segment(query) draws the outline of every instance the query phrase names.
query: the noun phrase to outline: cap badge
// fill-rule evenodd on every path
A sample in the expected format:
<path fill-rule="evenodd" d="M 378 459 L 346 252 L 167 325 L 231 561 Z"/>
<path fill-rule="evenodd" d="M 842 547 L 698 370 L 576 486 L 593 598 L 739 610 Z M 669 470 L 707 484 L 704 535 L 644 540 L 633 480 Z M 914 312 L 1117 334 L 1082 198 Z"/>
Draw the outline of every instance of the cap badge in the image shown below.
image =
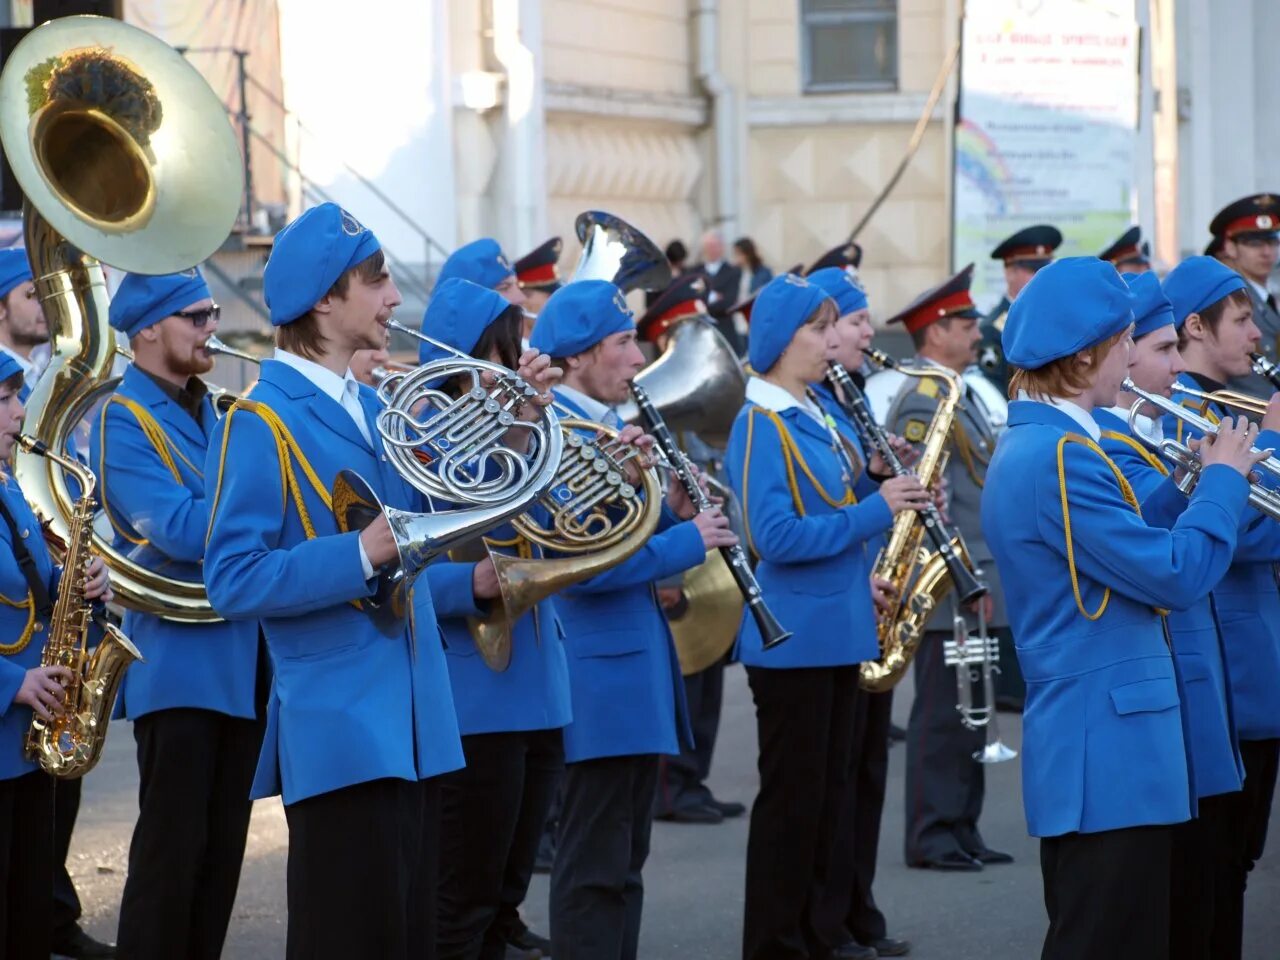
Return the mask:
<path fill-rule="evenodd" d="M 348 211 L 340 208 L 341 215 L 340 217 L 341 227 L 344 233 L 349 236 L 357 236 L 364 231 L 364 227 Z"/>

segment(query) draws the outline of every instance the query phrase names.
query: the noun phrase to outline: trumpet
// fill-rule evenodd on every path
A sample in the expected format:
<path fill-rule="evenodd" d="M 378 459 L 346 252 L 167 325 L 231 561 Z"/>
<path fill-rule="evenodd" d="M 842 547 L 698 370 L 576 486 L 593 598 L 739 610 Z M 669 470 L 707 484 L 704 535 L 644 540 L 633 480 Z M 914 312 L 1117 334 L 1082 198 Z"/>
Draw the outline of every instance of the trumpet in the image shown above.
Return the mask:
<path fill-rule="evenodd" d="M 1205 391 L 1180 383 L 1176 387 L 1178 392 L 1200 401 L 1206 405 L 1212 403 L 1247 415 L 1251 418 L 1261 417 L 1267 411 L 1267 401 L 1243 392 L 1224 389 L 1212 391 Z"/>
<path fill-rule="evenodd" d="M 944 664 L 956 670 L 957 690 L 957 708 L 963 726 L 970 730 L 985 729 L 986 741 L 983 748 L 974 752 L 973 759 L 981 763 L 998 763 L 1016 758 L 1017 752 L 1002 741 L 999 730 L 994 688 L 995 676 L 1000 675 L 998 639 L 988 633 L 985 606 L 982 602 L 977 605 L 978 635 L 969 635 L 967 622 L 960 612 L 953 596 L 953 634 L 951 639 L 944 642 Z M 982 682 L 984 701 L 983 706 L 975 706 L 973 700 L 974 684 L 978 680 Z M 982 570 L 976 570 L 974 575 L 981 576 Z"/>
<path fill-rule="evenodd" d="M 1218 424 L 1170 399 L 1138 388 L 1130 378 L 1126 378 L 1121 386 L 1123 390 L 1140 398 L 1129 408 L 1128 423 L 1132 434 L 1166 460 L 1184 471 L 1177 487 L 1185 494 L 1190 494 L 1198 481 L 1202 465 L 1196 452 L 1188 445 L 1168 437 L 1155 441 L 1146 436 L 1138 427 L 1137 421 L 1144 403 L 1176 418 L 1184 424 L 1197 430 L 1206 437 L 1217 437 Z M 1258 484 L 1250 484 L 1248 502 L 1250 506 L 1271 519 L 1280 520 L 1280 493 Z M 1269 475 L 1280 483 L 1280 459 L 1270 456 L 1255 465 L 1255 469 Z"/>

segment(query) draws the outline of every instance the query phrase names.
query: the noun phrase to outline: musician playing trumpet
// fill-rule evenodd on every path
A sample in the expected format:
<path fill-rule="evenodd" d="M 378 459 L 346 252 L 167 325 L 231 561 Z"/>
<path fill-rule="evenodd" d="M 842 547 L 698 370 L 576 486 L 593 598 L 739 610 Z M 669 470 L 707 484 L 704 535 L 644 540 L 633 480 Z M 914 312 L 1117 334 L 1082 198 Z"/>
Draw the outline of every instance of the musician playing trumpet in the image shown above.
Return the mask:
<path fill-rule="evenodd" d="M 50 627 L 53 600 L 64 572 L 53 563 L 37 520 L 7 466 L 0 468 L 0 618 L 0 782 L 0 946 L 0 954 L 14 960 L 47 960 L 50 954 L 53 920 L 54 835 L 53 828 L 54 780 L 28 757 L 24 748 L 34 715 L 48 720 L 51 713 L 60 713 L 65 686 L 72 676 L 65 666 L 41 666 L 43 642 Z M 9 465 L 22 422 L 23 370 L 15 358 L 0 353 L 0 463 Z M 109 579 L 101 559 L 94 559 L 87 571 L 86 598 L 110 601 Z"/>
<path fill-rule="evenodd" d="M 130 609 L 122 626 L 146 658 L 125 672 L 118 707 L 133 724 L 139 771 L 139 814 L 132 837 L 118 933 L 121 954 L 141 958 L 219 956 L 235 899 L 251 811 L 249 790 L 262 740 L 262 722 L 270 674 L 256 621 L 180 623 Z M 154 572 L 200 582 L 212 490 L 205 487 L 205 459 L 218 418 L 202 377 L 214 367 L 204 343 L 217 331 L 219 311 L 198 268 L 163 276 L 126 275 L 110 304 L 110 325 L 129 341 L 134 357 L 93 426 L 90 463 L 98 474 L 101 505 L 113 528 L 115 548 Z"/>
<path fill-rule="evenodd" d="M 1215 889 L 1210 944 L 1213 957 L 1233 958 L 1241 955 L 1245 887 L 1249 871 L 1263 852 L 1280 756 L 1280 718 L 1274 706 L 1280 693 L 1280 597 L 1275 576 L 1274 552 L 1240 552 L 1214 593 L 1217 612 L 1222 621 L 1233 707 L 1244 771 L 1244 788 L 1209 806 L 1226 808 L 1213 820 L 1224 828 L 1211 842 L 1224 849 Z M 1217 392 L 1229 378 L 1238 378 L 1250 370 L 1250 353 L 1257 350 L 1260 334 L 1253 317 L 1253 306 L 1241 275 L 1210 257 L 1191 257 L 1166 276 L 1162 287 L 1172 306 L 1185 368 L 1178 376 L 1172 396 L 1212 420 L 1226 419 L 1233 412 L 1224 406 L 1185 394 L 1182 387 Z M 1274 395 L 1261 420 L 1263 431 L 1257 445 L 1269 448 L 1280 446 L 1280 395 Z M 1196 435 L 1170 416 L 1162 427 L 1167 434 L 1182 439 Z M 1263 536 L 1276 524 L 1252 514 L 1251 523 L 1263 526 Z"/>
<path fill-rule="evenodd" d="M 1024 802 L 1030 834 L 1041 838 L 1041 866 L 1049 925 L 1043 952 L 1045 960 L 1168 956 L 1171 827 L 1191 817 L 1193 788 L 1178 685 L 1164 613 L 1204 598 L 1230 566 L 1249 493 L 1248 474 L 1263 455 L 1252 448 L 1258 431 L 1244 421 L 1225 420 L 1216 439 L 1201 446 L 1202 472 L 1188 504 L 1169 528 L 1144 518 L 1140 502 L 1120 468 L 1102 451 L 1100 429 L 1090 410 L 1114 406 L 1130 364 L 1134 299 L 1112 265 L 1093 258 L 1070 258 L 1048 265 L 1031 280 L 1011 308 L 1001 341 L 1011 368 L 1009 424 L 990 463 L 982 503 L 982 528 L 1001 575 L 1019 660 L 1027 683 L 1022 761 Z"/>

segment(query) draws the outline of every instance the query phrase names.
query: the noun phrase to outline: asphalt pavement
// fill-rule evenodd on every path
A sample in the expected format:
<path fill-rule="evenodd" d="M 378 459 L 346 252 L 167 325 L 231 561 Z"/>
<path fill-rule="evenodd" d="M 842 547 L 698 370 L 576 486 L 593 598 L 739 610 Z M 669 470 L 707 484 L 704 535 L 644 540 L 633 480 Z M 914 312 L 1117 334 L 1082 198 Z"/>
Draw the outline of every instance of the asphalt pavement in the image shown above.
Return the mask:
<path fill-rule="evenodd" d="M 891 935 L 911 940 L 911 956 L 925 960 L 1031 960 L 1038 957 L 1046 922 L 1042 901 L 1037 842 L 1027 835 L 1021 809 L 1019 760 L 987 768 L 987 803 L 981 825 L 989 846 L 1012 853 L 1016 863 L 973 874 L 948 874 L 908 869 L 902 859 L 904 746 L 893 746 L 875 896 L 889 919 Z M 740 955 L 743 884 L 747 823 L 745 817 L 713 826 L 656 823 L 645 877 L 646 897 L 640 955 L 647 960 L 732 960 Z M 136 814 L 137 778 L 131 725 L 121 721 L 112 725 L 103 761 L 85 782 L 81 817 L 72 845 L 70 868 L 85 906 L 84 927 L 99 938 L 114 939 L 130 835 Z M 223 957 L 234 960 L 283 957 L 285 937 L 285 867 L 288 833 L 278 800 L 256 804 L 237 902 Z M 754 716 L 743 670 L 734 666 L 727 674 L 725 707 L 711 784 L 718 797 L 751 803 L 756 789 Z M 1280 955 L 1280 819 L 1273 810 L 1270 849 L 1252 874 L 1246 907 L 1246 960 L 1276 960 Z M 547 932 L 547 878 L 536 876 L 526 906 L 526 919 L 537 931 Z M 1020 747 L 1020 717 L 1003 712 L 999 717 L 1005 742 Z M 895 696 L 894 719 L 904 726 L 910 705 L 910 677 Z"/>

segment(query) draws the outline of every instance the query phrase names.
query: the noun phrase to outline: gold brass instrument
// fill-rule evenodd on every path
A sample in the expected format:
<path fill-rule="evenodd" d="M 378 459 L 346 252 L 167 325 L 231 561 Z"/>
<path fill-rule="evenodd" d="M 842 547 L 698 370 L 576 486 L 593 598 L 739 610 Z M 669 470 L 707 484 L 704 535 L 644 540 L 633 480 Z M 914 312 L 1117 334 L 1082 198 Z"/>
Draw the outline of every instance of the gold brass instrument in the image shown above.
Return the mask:
<path fill-rule="evenodd" d="M 1179 382 L 1175 388 L 1177 392 L 1201 401 L 1203 412 L 1211 402 L 1256 419 L 1266 414 L 1268 404 L 1266 400 L 1238 391 L 1223 389 L 1212 391 L 1204 391 Z"/>
<path fill-rule="evenodd" d="M 26 35 L 14 50 L 0 75 L 0 142 L 27 199 L 23 231 L 36 286 L 53 339 L 51 361 L 27 401 L 24 432 L 60 455 L 85 415 L 110 389 L 117 342 L 108 322 L 108 300 L 100 260 L 127 271 L 148 274 L 175 273 L 205 259 L 226 239 L 238 214 L 242 181 L 240 154 L 221 102 L 196 70 L 171 47 L 139 29 L 113 19 L 80 15 L 47 22 Z M 208 603 L 202 581 L 178 579 L 149 570 L 112 546 L 109 530 L 93 535 L 93 548 L 110 567 L 116 599 L 125 606 L 181 621 L 202 622 L 218 619 Z M 77 509 L 61 466 L 28 448 L 15 450 L 14 474 L 54 542 L 65 550 Z"/>
<path fill-rule="evenodd" d="M 873 575 L 893 584 L 893 609 L 878 620 L 879 659 L 860 664 L 861 687 L 878 693 L 891 688 L 901 680 L 914 657 L 929 620 L 941 601 L 954 589 L 961 602 L 968 603 L 987 594 L 987 587 L 973 574 L 973 566 L 960 534 L 947 526 L 937 508 L 930 504 L 925 510 L 900 512 L 895 518 L 890 538 L 876 560 Z M 946 389 L 923 440 L 923 453 L 913 470 L 925 488 L 933 486 L 943 475 L 949 455 L 947 444 L 964 388 L 958 375 L 944 368 L 911 369 L 896 367 L 905 376 L 919 378 L 929 377 L 941 380 Z M 852 404 L 850 412 L 897 476 L 907 472 L 871 415 L 847 372 L 833 362 L 832 375 Z M 878 352 L 871 357 L 886 367 L 894 362 Z M 927 534 L 934 548 L 932 553 L 922 547 Z"/>
<path fill-rule="evenodd" d="M 1169 414 L 1208 437 L 1216 437 L 1218 425 L 1172 399 L 1140 389 L 1127 377 L 1121 389 L 1138 397 L 1130 408 L 1128 421 L 1132 435 L 1183 472 L 1177 486 L 1184 494 L 1190 494 L 1198 481 L 1202 467 L 1198 454 L 1187 445 L 1168 436 L 1157 442 L 1148 437 L 1137 425 L 1144 405 L 1150 405 L 1165 414 Z M 1280 520 L 1280 492 L 1258 483 L 1250 483 L 1248 501 L 1250 506 L 1274 520 Z M 1276 481 L 1280 481 L 1280 459 L 1273 455 L 1256 464 L 1253 470 L 1267 473 Z M 1177 388 L 1181 393 L 1185 389 L 1180 383 Z"/>
<path fill-rule="evenodd" d="M 92 471 L 75 460 L 53 453 L 40 440 L 24 435 L 17 438 L 21 450 L 47 459 L 55 466 L 72 474 L 82 490 L 69 519 L 64 558 L 64 571 L 54 606 L 47 640 L 42 653 L 41 666 L 66 666 L 72 674 L 63 691 L 61 709 L 47 721 L 35 715 L 26 740 L 26 752 L 47 774 L 60 779 L 74 779 L 85 775 L 100 759 L 116 695 L 127 666 L 143 657 L 129 639 L 114 625 L 101 618 L 104 636 L 90 655 L 87 635 L 94 620 L 93 605 L 85 596 L 86 567 L 90 563 L 96 479 Z"/>

